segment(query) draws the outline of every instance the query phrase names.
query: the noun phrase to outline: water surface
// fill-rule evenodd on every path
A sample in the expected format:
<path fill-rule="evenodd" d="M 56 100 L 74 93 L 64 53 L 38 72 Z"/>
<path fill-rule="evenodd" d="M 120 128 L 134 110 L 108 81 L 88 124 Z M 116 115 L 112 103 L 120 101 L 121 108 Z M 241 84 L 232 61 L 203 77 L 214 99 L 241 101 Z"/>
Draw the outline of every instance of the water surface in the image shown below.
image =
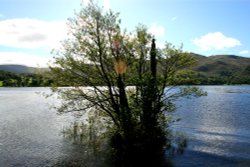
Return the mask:
<path fill-rule="evenodd" d="M 211 166 L 250 166 L 250 86 L 202 86 L 208 92 L 208 96 L 198 98 L 186 99 L 182 99 L 177 102 L 178 107 L 174 117 L 183 119 L 170 127 L 174 130 L 184 132 L 189 140 L 188 147 L 184 155 L 179 156 L 172 158 L 176 167 Z M 69 158 L 81 159 L 85 149 L 78 146 L 65 139 L 62 134 L 62 130 L 70 124 L 75 118 L 69 114 L 61 115 L 56 114 L 55 110 L 50 107 L 58 102 L 54 97 L 46 99 L 40 94 L 50 92 L 49 88 L 0 88 L 0 166 L 9 167 L 19 167 L 23 166 L 28 167 L 53 166 L 59 162 Z"/>
<path fill-rule="evenodd" d="M 70 115 L 59 116 L 51 107 L 54 101 L 54 98 L 45 99 L 41 92 L 49 93 L 49 88 L 0 88 L 0 166 L 6 167 L 13 166 L 23 166 L 27 167 L 44 166 L 50 166 L 68 154 L 65 151 L 66 142 L 65 142 L 61 132 L 63 129 L 73 119 Z"/>
<path fill-rule="evenodd" d="M 183 120 L 173 125 L 174 130 L 185 132 L 189 139 L 187 151 L 183 156 L 176 157 L 175 165 L 180 166 L 250 166 L 250 86 L 202 86 L 203 89 L 208 92 L 208 96 L 191 99 L 182 99 L 177 102 L 178 109 L 175 115 Z"/>

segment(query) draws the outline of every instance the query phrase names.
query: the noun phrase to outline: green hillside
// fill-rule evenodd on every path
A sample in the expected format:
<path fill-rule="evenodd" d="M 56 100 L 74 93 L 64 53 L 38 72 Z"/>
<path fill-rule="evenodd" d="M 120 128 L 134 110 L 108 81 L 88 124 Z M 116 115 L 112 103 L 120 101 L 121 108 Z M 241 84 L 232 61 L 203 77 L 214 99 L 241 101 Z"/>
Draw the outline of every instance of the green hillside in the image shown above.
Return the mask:
<path fill-rule="evenodd" d="M 25 65 L 0 65 L 0 70 L 5 71 L 6 71 L 18 74 L 23 73 L 27 73 L 25 74 L 32 73 L 36 70 L 36 68 L 24 66 Z"/>
<path fill-rule="evenodd" d="M 42 72 L 46 69 L 41 69 L 19 65 L 0 65 L 0 88 L 1 86 L 14 87 L 31 87 L 46 86 L 50 86 L 50 85 L 52 82 L 46 74 Z"/>
<path fill-rule="evenodd" d="M 220 55 L 207 57 L 198 55 L 196 55 L 197 63 L 193 69 L 207 76 L 219 75 L 223 72 L 228 71 L 242 75 L 250 75 L 250 58 L 241 57 L 232 55 Z"/>
<path fill-rule="evenodd" d="M 224 83 L 222 84 L 249 84 L 250 82 L 250 58 L 248 58 L 232 55 L 219 55 L 207 57 L 195 54 L 194 55 L 197 60 L 196 64 L 193 68 L 198 74 L 199 77 L 205 79 L 209 79 L 208 78 L 216 80 L 221 80 L 219 81 Z"/>
<path fill-rule="evenodd" d="M 49 69 L 47 68 L 40 68 L 30 67 L 22 65 L 10 64 L 12 65 L 0 65 L 0 70 L 14 73 L 19 74 L 29 74 L 36 73 L 38 71 L 45 71 Z"/>

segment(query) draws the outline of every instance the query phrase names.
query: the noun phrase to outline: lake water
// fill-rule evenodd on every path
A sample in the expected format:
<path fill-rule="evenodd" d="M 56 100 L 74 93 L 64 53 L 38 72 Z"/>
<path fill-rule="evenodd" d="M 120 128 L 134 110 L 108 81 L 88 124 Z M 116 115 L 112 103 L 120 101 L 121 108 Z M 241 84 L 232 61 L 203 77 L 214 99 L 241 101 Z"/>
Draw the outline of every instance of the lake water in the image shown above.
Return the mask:
<path fill-rule="evenodd" d="M 73 119 L 71 116 L 67 115 L 60 116 L 56 114 L 55 110 L 51 109 L 52 103 L 54 102 L 53 98 L 47 99 L 39 92 L 45 92 L 49 93 L 49 89 L 45 88 L 0 88 L 0 167 L 24 167 L 49 166 L 54 164 L 62 158 L 67 156 L 67 143 L 64 139 L 61 132 L 65 126 L 67 126 Z"/>
<path fill-rule="evenodd" d="M 176 157 L 174 161 L 176 165 L 181 167 L 188 166 L 212 166 L 250 166 L 250 86 L 202 86 L 203 90 L 207 91 L 208 95 L 209 96 L 192 99 L 183 99 L 178 102 L 177 103 L 178 108 L 175 116 L 182 119 L 181 121 L 173 125 L 172 128 L 179 131 L 185 132 L 189 140 L 187 151 L 183 156 Z"/>
<path fill-rule="evenodd" d="M 198 98 L 186 99 L 182 99 L 177 102 L 178 109 L 174 116 L 177 118 L 183 119 L 170 127 L 174 130 L 184 132 L 189 139 L 188 146 L 184 154 L 173 158 L 173 161 L 176 167 L 211 166 L 250 166 L 250 86 L 203 86 L 202 88 L 208 92 L 208 96 Z M 72 157 L 80 157 L 84 151 L 75 146 L 69 141 L 63 137 L 62 130 L 70 124 L 75 118 L 69 114 L 61 115 L 56 114 L 55 110 L 50 107 L 57 102 L 54 98 L 45 99 L 41 93 L 49 93 L 49 88 L 0 88 L 0 167 L 29 167 L 52 166 L 65 159 Z"/>

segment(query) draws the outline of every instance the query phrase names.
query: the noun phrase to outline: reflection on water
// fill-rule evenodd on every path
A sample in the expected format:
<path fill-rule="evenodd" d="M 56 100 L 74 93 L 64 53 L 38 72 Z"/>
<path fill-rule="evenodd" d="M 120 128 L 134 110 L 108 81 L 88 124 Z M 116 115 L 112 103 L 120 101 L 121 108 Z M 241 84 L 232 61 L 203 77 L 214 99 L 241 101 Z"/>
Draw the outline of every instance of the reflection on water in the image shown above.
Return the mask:
<path fill-rule="evenodd" d="M 241 160 L 250 160 L 250 102 L 249 104 L 250 96 L 250 86 L 205 86 L 204 89 L 208 92 L 208 96 L 195 99 L 185 100 L 183 99 L 177 102 L 179 107 L 175 116 L 183 119 L 174 125 L 173 124 L 173 129 L 183 131 L 187 133 L 189 137 L 189 141 L 188 150 L 192 152 L 194 151 L 211 155 L 227 158 L 228 162 L 221 163 L 226 166 L 230 164 L 235 164 L 229 161 L 230 159 Z M 185 161 L 185 157 L 181 160 Z"/>
<path fill-rule="evenodd" d="M 62 132 L 67 127 L 76 119 L 70 115 L 57 115 L 55 111 L 49 105 L 58 102 L 53 98 L 46 99 L 41 95 L 36 92 L 49 92 L 49 88 L 0 88 L 0 166 L 8 167 L 23 166 L 27 167 L 46 166 L 77 166 L 77 164 L 82 164 L 79 166 L 98 166 L 97 162 L 102 162 L 102 159 L 95 159 L 90 153 L 86 146 L 65 138 Z M 183 99 L 177 102 L 178 108 L 175 117 L 183 119 L 175 124 L 171 127 L 175 130 L 183 132 L 187 135 L 189 139 L 187 151 L 181 156 L 173 157 L 174 164 L 178 167 L 192 166 L 250 166 L 250 86 L 204 86 L 203 88 L 208 92 L 208 96 L 191 99 Z"/>

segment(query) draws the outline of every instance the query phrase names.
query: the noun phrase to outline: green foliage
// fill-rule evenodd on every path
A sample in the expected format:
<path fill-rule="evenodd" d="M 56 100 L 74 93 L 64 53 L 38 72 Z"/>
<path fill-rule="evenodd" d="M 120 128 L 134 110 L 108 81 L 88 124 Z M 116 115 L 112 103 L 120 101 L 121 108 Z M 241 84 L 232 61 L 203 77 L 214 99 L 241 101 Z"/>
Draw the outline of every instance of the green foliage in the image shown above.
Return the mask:
<path fill-rule="evenodd" d="M 79 117 L 89 115 L 93 115 L 100 120 L 98 124 L 94 121 L 89 122 L 88 126 L 97 128 L 97 138 L 104 135 L 110 143 L 111 149 L 115 166 L 160 166 L 164 159 L 164 151 L 172 147 L 173 139 L 169 125 L 176 120 L 172 120 L 168 113 L 174 111 L 175 107 L 174 103 L 176 99 L 183 97 L 200 96 L 205 94 L 199 88 L 189 87 L 178 87 L 182 79 L 187 77 L 190 72 L 184 71 L 196 61 L 191 54 L 182 51 L 182 48 L 177 48 L 167 43 L 164 49 L 157 49 L 155 40 L 147 31 L 145 26 L 139 25 L 136 29 L 134 34 L 129 34 L 120 30 L 120 21 L 117 14 L 110 11 L 105 13 L 97 6 L 91 2 L 90 5 L 84 8 L 78 13 L 74 19 L 70 19 L 69 25 L 71 29 L 71 37 L 63 43 L 64 49 L 56 52 L 55 64 L 51 65 L 50 69 L 50 73 L 55 85 L 52 89 L 62 100 L 62 104 L 57 110 L 62 113 L 69 112 L 73 112 Z M 58 87 L 58 85 L 66 85 L 72 87 L 64 88 Z M 98 130 L 99 125 L 105 129 Z"/>
<path fill-rule="evenodd" d="M 50 86 L 52 82 L 52 80 L 47 76 L 40 74 L 17 74 L 9 72 L 1 71 L 0 72 L 0 78 L 1 84 L 0 86 L 11 87 L 33 87 L 46 86 Z"/>

